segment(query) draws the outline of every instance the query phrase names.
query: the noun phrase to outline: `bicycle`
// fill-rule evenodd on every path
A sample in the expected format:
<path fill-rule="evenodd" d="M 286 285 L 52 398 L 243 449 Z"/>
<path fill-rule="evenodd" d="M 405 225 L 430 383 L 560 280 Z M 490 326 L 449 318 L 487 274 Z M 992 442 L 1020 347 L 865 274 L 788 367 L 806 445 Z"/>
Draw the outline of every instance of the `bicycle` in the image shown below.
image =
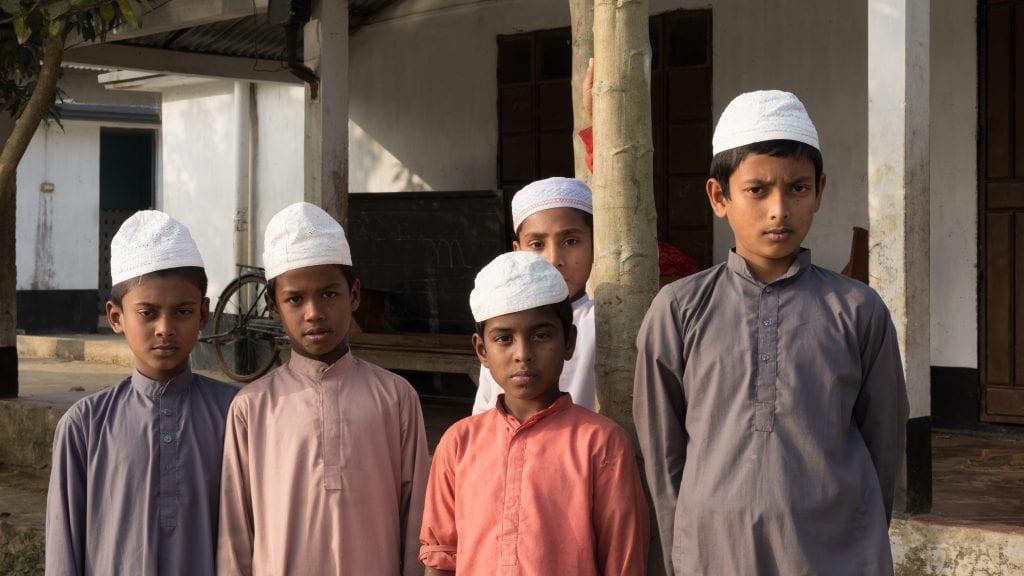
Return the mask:
<path fill-rule="evenodd" d="M 272 318 L 266 304 L 267 282 L 263 268 L 239 265 L 239 274 L 221 293 L 213 314 L 211 335 L 201 337 L 200 341 L 212 344 L 219 367 L 229 377 L 240 382 L 251 382 L 266 373 L 279 358 L 281 348 L 288 346 L 288 339 L 281 324 Z"/>

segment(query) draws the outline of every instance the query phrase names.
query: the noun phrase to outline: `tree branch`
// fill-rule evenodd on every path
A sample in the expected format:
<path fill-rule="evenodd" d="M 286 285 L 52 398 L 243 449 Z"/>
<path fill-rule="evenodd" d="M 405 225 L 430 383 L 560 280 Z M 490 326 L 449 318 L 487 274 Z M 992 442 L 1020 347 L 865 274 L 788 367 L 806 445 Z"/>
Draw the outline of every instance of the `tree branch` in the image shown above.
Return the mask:
<path fill-rule="evenodd" d="M 47 36 L 43 40 L 43 61 L 36 84 L 31 96 L 22 113 L 17 119 L 13 130 L 0 155 L 0 194 L 5 195 L 16 193 L 9 185 L 16 173 L 17 166 L 41 121 L 54 100 L 64 48 L 64 36 L 54 37 Z"/>

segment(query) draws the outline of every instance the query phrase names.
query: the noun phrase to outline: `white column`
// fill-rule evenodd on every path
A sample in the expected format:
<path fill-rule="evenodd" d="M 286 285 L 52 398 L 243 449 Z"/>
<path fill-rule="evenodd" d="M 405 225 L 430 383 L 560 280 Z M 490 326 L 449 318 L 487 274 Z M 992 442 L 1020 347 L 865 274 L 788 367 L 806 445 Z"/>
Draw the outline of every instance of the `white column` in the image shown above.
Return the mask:
<path fill-rule="evenodd" d="M 930 418 L 929 201 L 929 67 L 930 0 L 868 0 L 868 157 L 870 253 L 870 282 L 889 306 L 897 331 L 906 376 L 911 412 L 908 427 L 907 460 L 905 475 L 897 492 L 897 508 L 911 512 L 927 510 L 931 500 Z"/>
<path fill-rule="evenodd" d="M 345 226 L 347 222 L 348 164 L 348 59 L 349 55 L 348 34 L 348 0 L 314 0 L 311 20 L 304 28 L 304 62 L 320 79 L 315 91 L 307 84 L 306 88 L 304 169 L 305 191 L 304 196 L 306 201 L 319 205 Z"/>

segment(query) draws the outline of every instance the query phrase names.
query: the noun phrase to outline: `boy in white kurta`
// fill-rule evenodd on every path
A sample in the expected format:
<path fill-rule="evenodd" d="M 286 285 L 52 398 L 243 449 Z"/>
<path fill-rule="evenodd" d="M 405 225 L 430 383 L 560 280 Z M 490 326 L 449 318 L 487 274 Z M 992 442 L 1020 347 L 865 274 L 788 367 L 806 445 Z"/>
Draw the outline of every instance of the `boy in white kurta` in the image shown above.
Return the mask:
<path fill-rule="evenodd" d="M 594 366 L 595 337 L 594 304 L 586 293 L 586 284 L 591 272 L 593 261 L 593 239 L 592 194 L 586 184 L 577 179 L 554 177 L 531 183 L 516 193 L 512 201 L 513 222 L 516 239 L 513 243 L 513 250 L 535 252 L 557 268 L 564 278 L 569 289 L 574 321 L 577 331 L 576 352 L 570 360 L 565 362 L 559 382 L 559 390 L 570 393 L 575 404 L 592 410 L 596 410 L 596 396 Z M 494 407 L 502 390 L 486 367 L 481 366 L 477 393 L 472 412 L 478 414 Z"/>

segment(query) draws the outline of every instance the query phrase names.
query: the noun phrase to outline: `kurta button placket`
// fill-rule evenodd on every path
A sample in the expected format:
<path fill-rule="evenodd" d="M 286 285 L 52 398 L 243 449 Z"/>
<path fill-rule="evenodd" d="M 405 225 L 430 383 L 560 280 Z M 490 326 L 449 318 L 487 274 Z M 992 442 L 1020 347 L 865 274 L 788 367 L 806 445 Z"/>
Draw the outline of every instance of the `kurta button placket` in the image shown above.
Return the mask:
<path fill-rule="evenodd" d="M 757 350 L 760 363 L 757 368 L 757 373 L 753 396 L 754 412 L 754 430 L 760 432 L 771 432 L 773 428 L 777 384 L 778 330 L 777 318 L 779 313 L 780 299 L 772 286 L 767 286 L 762 289 L 758 310 Z"/>
<path fill-rule="evenodd" d="M 161 529 L 170 530 L 176 529 L 179 512 L 179 504 L 178 499 L 180 488 L 178 473 L 178 448 L 179 422 L 175 416 L 180 410 L 180 406 L 188 392 L 187 383 L 176 378 L 158 388 L 154 396 L 157 407 L 160 444 L 158 452 L 159 460 L 159 524 Z"/>

